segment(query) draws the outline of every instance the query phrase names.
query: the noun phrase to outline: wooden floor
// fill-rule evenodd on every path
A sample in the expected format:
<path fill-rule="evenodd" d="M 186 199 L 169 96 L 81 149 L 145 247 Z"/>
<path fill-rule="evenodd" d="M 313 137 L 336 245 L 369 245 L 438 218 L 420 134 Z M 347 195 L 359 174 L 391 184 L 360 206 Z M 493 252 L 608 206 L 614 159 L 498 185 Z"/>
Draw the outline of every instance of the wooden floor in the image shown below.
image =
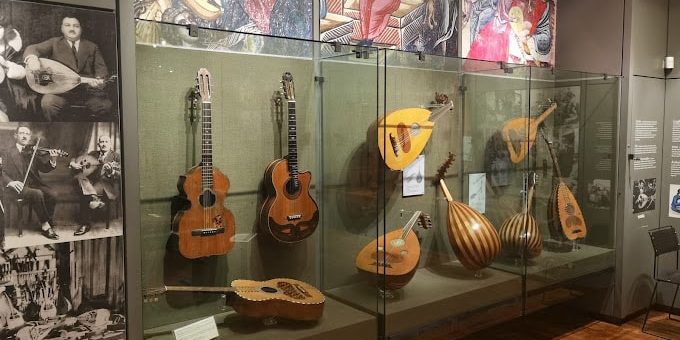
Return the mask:
<path fill-rule="evenodd" d="M 673 320 L 668 320 L 668 313 L 652 312 L 648 321 L 646 331 L 657 335 L 642 333 L 640 328 L 644 315 L 641 316 L 622 325 L 617 325 L 599 321 L 579 313 L 573 313 L 568 306 L 561 305 L 548 308 L 534 313 L 524 318 L 517 319 L 503 323 L 465 337 L 464 339 L 477 339 L 481 340 L 496 339 L 564 339 L 576 340 L 583 339 L 591 340 L 608 339 L 626 340 L 631 339 L 657 339 L 661 338 L 680 339 L 680 316 L 673 316 Z M 454 334 L 436 338 L 440 340 L 455 338 Z"/>

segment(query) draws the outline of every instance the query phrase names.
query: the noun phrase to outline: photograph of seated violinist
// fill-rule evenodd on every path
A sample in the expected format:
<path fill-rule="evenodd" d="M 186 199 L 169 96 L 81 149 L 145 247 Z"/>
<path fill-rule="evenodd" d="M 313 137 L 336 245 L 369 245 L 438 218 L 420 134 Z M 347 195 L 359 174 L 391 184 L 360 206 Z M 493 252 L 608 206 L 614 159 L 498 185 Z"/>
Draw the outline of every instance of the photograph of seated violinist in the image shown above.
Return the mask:
<path fill-rule="evenodd" d="M 22 106 L 13 106 L 6 109 L 7 121 L 118 121 L 117 77 L 115 19 L 112 13 L 29 2 L 13 2 L 8 10 L 4 11 L 7 23 L 12 25 L 12 37 L 17 32 L 22 32 L 22 46 L 14 44 L 13 65 L 15 69 L 21 68 L 20 83 L 27 91 L 22 99 Z M 17 100 L 6 94 L 0 93 L 0 101 Z M 30 19 L 39 16 L 41 24 L 36 26 Z"/>
<path fill-rule="evenodd" d="M 5 216 L 4 237 L 4 249 L 116 236 L 122 235 L 122 215 L 119 210 L 120 178 L 120 156 L 114 149 L 120 142 L 117 124 L 109 122 L 91 123 L 78 122 L 46 123 L 10 123 L 0 124 L 0 155 L 2 159 L 2 205 Z"/>

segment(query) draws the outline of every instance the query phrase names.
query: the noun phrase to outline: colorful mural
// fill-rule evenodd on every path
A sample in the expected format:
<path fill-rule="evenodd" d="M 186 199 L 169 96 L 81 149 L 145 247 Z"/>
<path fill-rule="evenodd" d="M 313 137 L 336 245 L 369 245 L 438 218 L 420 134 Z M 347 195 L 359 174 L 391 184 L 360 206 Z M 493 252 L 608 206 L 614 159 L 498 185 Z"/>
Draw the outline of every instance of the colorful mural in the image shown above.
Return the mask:
<path fill-rule="evenodd" d="M 467 58 L 542 66 L 554 66 L 555 58 L 556 0 L 464 0 L 462 4 L 462 56 Z"/>
<path fill-rule="evenodd" d="M 320 41 L 335 41 L 343 43 L 370 46 L 395 48 L 408 51 L 422 51 L 429 54 L 456 56 L 458 51 L 457 36 L 458 0 L 320 0 Z"/>

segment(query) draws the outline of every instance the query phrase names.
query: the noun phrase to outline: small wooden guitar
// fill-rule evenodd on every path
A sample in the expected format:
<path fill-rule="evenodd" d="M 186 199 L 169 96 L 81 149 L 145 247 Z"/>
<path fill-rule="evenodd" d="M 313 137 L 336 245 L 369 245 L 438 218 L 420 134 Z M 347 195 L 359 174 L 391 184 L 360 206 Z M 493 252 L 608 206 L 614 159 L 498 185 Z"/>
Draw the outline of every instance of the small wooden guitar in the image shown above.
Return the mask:
<path fill-rule="evenodd" d="M 278 278 L 265 281 L 235 280 L 231 283 L 231 287 L 205 287 L 183 286 L 167 286 L 156 288 L 145 289 L 143 293 L 145 302 L 157 301 L 159 295 L 169 292 L 193 292 L 216 293 L 227 293 L 229 303 L 237 313 L 254 318 L 280 317 L 285 319 L 305 321 L 314 321 L 321 318 L 325 301 L 324 295 L 316 288 L 304 282 L 292 279 Z"/>
<path fill-rule="evenodd" d="M 583 215 L 576 199 L 568 187 L 563 181 L 556 154 L 552 146 L 552 141 L 548 140 L 544 133 L 541 133 L 547 145 L 553 163 L 553 167 L 556 174 L 558 182 L 554 189 L 548 204 L 548 217 L 551 233 L 554 238 L 560 239 L 561 237 L 557 231 L 561 229 L 564 236 L 569 240 L 574 240 L 586 237 L 587 229 Z"/>
<path fill-rule="evenodd" d="M 432 112 L 426 109 L 418 108 L 408 108 L 395 111 L 389 113 L 378 122 L 378 147 L 381 155 L 387 166 L 393 170 L 401 170 L 413 162 L 421 153 L 427 144 L 432 133 L 435 121 L 453 108 L 453 102 L 449 101 L 439 108 Z"/>
<path fill-rule="evenodd" d="M 507 146 L 511 161 L 516 164 L 521 162 L 527 156 L 528 152 L 535 143 L 538 127 L 557 107 L 556 103 L 552 103 L 543 113 L 536 117 L 532 118 L 516 118 L 506 122 L 502 129 L 502 137 Z"/>
<path fill-rule="evenodd" d="M 33 71 L 26 68 L 26 79 L 30 88 L 39 93 L 44 94 L 61 94 L 69 91 L 81 84 L 92 84 L 97 80 L 96 78 L 82 77 L 77 73 L 68 67 L 59 62 L 49 59 L 43 58 L 39 58 L 41 66 L 40 69 Z M 114 75 L 104 81 L 106 82 L 115 81 L 118 77 Z"/>
<path fill-rule="evenodd" d="M 234 245 L 233 237 L 235 233 L 234 218 L 232 213 L 224 207 L 224 201 L 230 185 L 229 179 L 217 168 L 213 166 L 212 151 L 212 128 L 210 80 L 211 76 L 207 69 L 201 68 L 198 72 L 198 86 L 202 101 L 203 120 L 202 125 L 202 160 L 200 164 L 190 169 L 184 176 L 180 176 L 177 186 L 181 196 L 185 196 L 190 203 L 189 209 L 180 211 L 174 216 L 172 225 L 173 231 L 179 237 L 179 251 L 185 257 L 191 259 L 209 256 L 226 254 Z"/>
<path fill-rule="evenodd" d="M 528 175 L 527 184 L 528 190 L 526 199 L 523 203 L 523 208 L 521 213 L 514 214 L 504 221 L 499 232 L 504 252 L 512 256 L 517 256 L 531 258 L 538 256 L 542 252 L 543 246 L 543 238 L 537 223 L 534 217 L 531 213 L 531 208 L 536 180 L 536 174 L 533 172 Z"/>
<path fill-rule="evenodd" d="M 489 220 L 483 215 L 471 207 L 461 202 L 454 201 L 444 181 L 446 172 L 453 160 L 454 156 L 451 152 L 446 162 L 442 165 L 438 171 L 437 178 L 439 184 L 448 202 L 448 210 L 447 229 L 449 241 L 458 259 L 463 266 L 469 270 L 476 271 L 484 268 L 491 264 L 500 252 L 501 242 L 498 233 Z"/>
<path fill-rule="evenodd" d="M 308 171 L 299 172 L 298 167 L 298 161 L 295 94 L 293 76 L 287 71 L 282 77 L 283 90 L 288 106 L 288 154 L 285 158 L 272 161 L 267 167 L 264 174 L 264 178 L 267 194 L 259 215 L 259 227 L 265 234 L 282 243 L 293 244 L 301 241 L 310 236 L 315 230 L 318 224 L 319 214 L 317 205 L 309 192 L 312 174 Z"/>
<path fill-rule="evenodd" d="M 375 275 L 385 275 L 385 289 L 390 290 L 395 290 L 403 287 L 412 279 L 418 266 L 421 248 L 417 237 L 412 231 L 417 222 L 425 228 L 431 227 L 431 221 L 429 215 L 416 211 L 402 229 L 392 231 L 380 237 L 374 241 L 366 245 L 358 254 L 356 258 L 355 264 L 359 271 Z"/>

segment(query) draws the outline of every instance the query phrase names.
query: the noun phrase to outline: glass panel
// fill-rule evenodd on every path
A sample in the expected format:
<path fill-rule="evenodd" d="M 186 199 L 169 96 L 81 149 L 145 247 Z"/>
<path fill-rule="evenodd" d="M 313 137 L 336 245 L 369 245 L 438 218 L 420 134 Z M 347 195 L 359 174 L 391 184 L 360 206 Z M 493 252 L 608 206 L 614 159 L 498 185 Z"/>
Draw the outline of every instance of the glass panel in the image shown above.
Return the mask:
<path fill-rule="evenodd" d="M 336 195 L 331 189 L 325 194 L 323 183 L 342 186 L 348 175 L 344 172 L 344 158 L 323 157 L 320 103 L 329 100 L 328 123 L 347 114 L 339 105 L 354 102 L 358 117 L 375 118 L 377 70 L 375 51 L 369 59 L 350 64 L 351 48 L 308 41 L 199 29 L 196 37 L 190 37 L 187 27 L 139 21 L 138 25 L 137 68 L 139 108 L 141 197 L 143 236 L 142 280 L 148 302 L 143 309 L 145 337 L 151 339 L 172 338 L 171 330 L 202 318 L 215 315 L 221 337 L 258 338 L 299 338 L 326 335 L 358 335 L 362 338 L 374 337 L 377 329 L 375 316 L 345 304 L 325 291 L 345 284 L 357 271 L 336 259 L 354 259 L 354 249 L 344 249 L 339 241 L 353 237 L 350 223 L 339 225 L 334 201 L 325 205 L 326 197 Z M 151 291 L 164 286 L 235 287 L 239 294 L 173 292 Z M 351 74 L 360 78 L 366 96 L 360 102 L 339 96 L 334 89 L 351 88 Z M 210 84 L 202 82 L 197 91 L 203 96 L 194 101 L 197 70 L 205 67 L 210 73 Z M 234 244 L 226 255 L 205 256 L 215 244 Z M 319 61 L 314 55 L 323 55 L 324 78 L 317 78 Z M 341 140 L 333 143 L 331 134 L 328 140 L 338 152 L 343 151 Z M 221 210 L 220 201 L 224 196 L 224 206 L 235 218 L 232 226 L 229 213 Z M 228 178 L 228 182 L 208 168 L 211 164 Z M 273 306 L 273 297 L 294 301 Z M 252 44 L 263 44 L 273 49 L 254 48 Z M 251 288 L 240 280 L 256 280 Z M 233 238 L 217 239 L 233 231 Z M 329 87 L 328 96 L 320 87 Z M 282 77 L 288 85 L 282 90 Z M 339 242 L 321 242 L 335 238 Z M 252 302 L 264 298 L 265 302 Z"/>

